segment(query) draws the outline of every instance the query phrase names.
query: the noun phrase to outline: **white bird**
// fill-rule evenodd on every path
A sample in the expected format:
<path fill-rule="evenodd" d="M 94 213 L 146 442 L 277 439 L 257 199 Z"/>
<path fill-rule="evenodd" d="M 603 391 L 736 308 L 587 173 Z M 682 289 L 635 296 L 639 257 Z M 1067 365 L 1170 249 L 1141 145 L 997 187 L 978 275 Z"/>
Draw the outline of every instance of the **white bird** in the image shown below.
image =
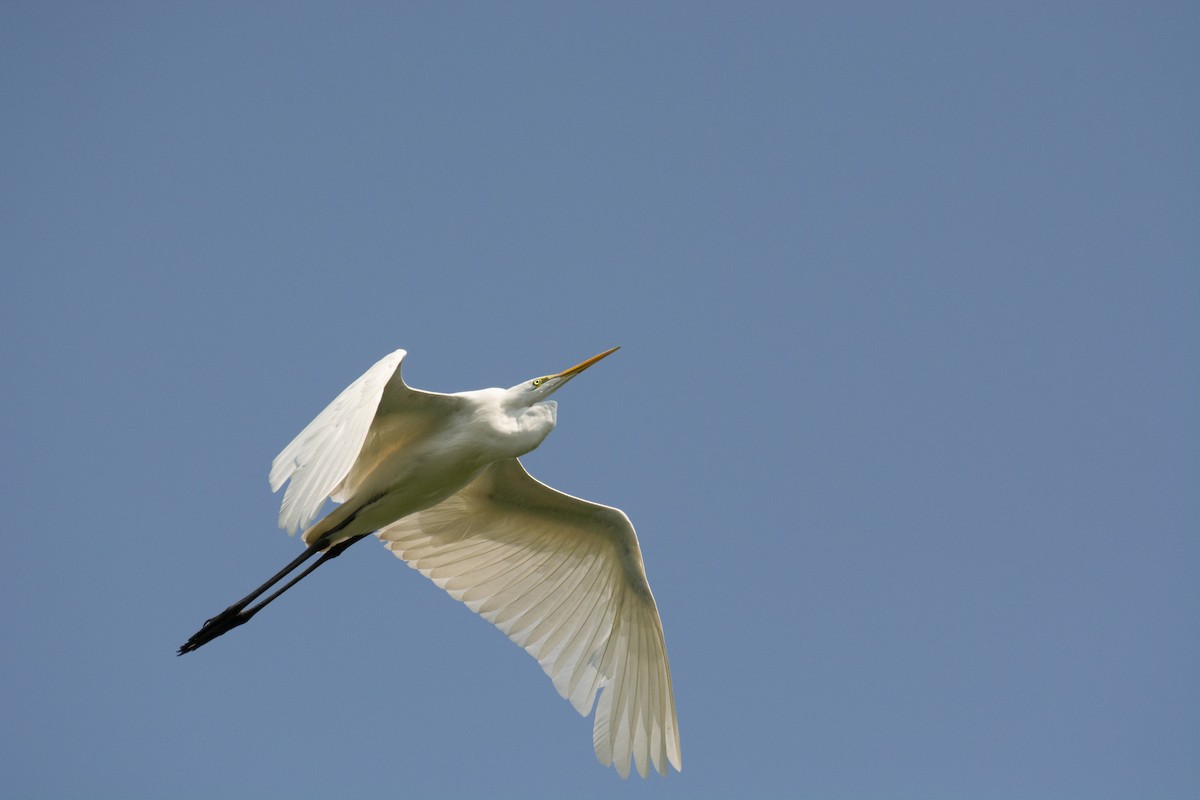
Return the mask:
<path fill-rule="evenodd" d="M 380 360 L 322 411 L 274 460 L 269 479 L 274 492 L 290 481 L 282 501 L 279 525 L 293 534 L 313 521 L 327 498 L 341 504 L 302 533 L 307 550 L 259 588 L 208 621 L 178 652 L 188 653 L 244 622 L 312 571 L 370 533 L 375 533 L 390 551 L 493 624 L 536 658 L 559 692 L 584 717 L 596 706 L 593 741 L 598 760 L 628 777 L 631 757 L 643 778 L 651 765 L 665 776 L 668 762 L 678 771 L 681 763 L 675 706 L 661 620 L 647 580 L 635 531 L 624 512 L 559 492 L 530 477 L 517 458 L 539 446 L 555 427 L 557 404 L 548 397 L 587 368 L 619 348 L 613 348 L 560 373 L 527 380 L 508 389 L 494 388 L 446 394 L 414 390 L 402 381 L 400 366 L 407 352 L 399 349 Z M 318 552 L 321 557 L 255 606 L 250 604 Z"/>

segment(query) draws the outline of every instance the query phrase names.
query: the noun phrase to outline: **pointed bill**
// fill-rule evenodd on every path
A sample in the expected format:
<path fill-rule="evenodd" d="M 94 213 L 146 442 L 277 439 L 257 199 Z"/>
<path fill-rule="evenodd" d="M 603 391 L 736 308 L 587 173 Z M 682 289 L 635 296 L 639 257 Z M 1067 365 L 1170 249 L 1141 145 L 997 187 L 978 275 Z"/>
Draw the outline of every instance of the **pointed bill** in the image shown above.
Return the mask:
<path fill-rule="evenodd" d="M 621 348 L 614 347 L 588 359 L 552 377 L 564 379 L 572 378 L 591 366 Z"/>

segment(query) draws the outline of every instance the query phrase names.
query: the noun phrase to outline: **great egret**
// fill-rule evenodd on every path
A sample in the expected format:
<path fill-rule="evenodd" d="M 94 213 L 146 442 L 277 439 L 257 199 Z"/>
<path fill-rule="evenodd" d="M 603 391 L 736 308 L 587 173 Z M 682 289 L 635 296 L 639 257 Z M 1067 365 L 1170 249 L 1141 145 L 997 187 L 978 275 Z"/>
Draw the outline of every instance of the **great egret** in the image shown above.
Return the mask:
<path fill-rule="evenodd" d="M 508 389 L 494 388 L 446 394 L 414 390 L 402 381 L 400 366 L 407 352 L 399 349 L 380 360 L 322 411 L 274 460 L 269 479 L 274 492 L 288 482 L 278 523 L 291 534 L 311 523 L 328 497 L 341 504 L 302 533 L 307 550 L 260 587 L 210 620 L 178 650 L 183 655 L 240 625 L 312 571 L 372 532 L 397 556 L 500 629 L 537 659 L 560 693 L 585 717 L 596 704 L 593 738 L 597 759 L 628 777 L 631 757 L 643 778 L 651 764 L 663 775 L 668 763 L 681 770 L 676 714 L 661 621 L 647 580 L 635 531 L 624 512 L 558 492 L 529 476 L 517 458 L 539 446 L 555 426 L 557 404 L 548 398 L 575 376 L 619 348 L 612 348 L 560 373 L 527 380 Z M 319 552 L 320 558 L 256 605 L 250 604 Z"/>

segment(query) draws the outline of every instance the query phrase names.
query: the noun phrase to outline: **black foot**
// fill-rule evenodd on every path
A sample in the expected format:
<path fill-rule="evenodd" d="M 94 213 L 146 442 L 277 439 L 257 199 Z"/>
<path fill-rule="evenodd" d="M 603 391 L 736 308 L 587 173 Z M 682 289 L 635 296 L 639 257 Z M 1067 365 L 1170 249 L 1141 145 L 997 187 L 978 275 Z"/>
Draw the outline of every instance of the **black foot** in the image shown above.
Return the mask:
<path fill-rule="evenodd" d="M 247 622 L 254 615 L 254 609 L 247 613 L 242 606 L 231 606 L 216 616 L 206 621 L 200 630 L 195 633 L 185 644 L 180 647 L 177 655 L 182 655 L 193 651 L 210 641 Z"/>

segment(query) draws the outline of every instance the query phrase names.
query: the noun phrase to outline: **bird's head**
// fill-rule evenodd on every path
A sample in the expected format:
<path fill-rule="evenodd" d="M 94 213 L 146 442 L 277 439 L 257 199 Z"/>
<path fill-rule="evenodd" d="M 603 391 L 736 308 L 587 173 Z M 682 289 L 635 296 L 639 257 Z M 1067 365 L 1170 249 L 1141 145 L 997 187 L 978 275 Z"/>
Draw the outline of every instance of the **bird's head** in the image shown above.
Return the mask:
<path fill-rule="evenodd" d="M 533 378 L 510 388 L 508 393 L 522 405 L 530 406 L 536 403 L 544 401 L 573 378 L 597 362 L 616 351 L 620 347 L 614 347 L 588 359 L 560 373 Z"/>

